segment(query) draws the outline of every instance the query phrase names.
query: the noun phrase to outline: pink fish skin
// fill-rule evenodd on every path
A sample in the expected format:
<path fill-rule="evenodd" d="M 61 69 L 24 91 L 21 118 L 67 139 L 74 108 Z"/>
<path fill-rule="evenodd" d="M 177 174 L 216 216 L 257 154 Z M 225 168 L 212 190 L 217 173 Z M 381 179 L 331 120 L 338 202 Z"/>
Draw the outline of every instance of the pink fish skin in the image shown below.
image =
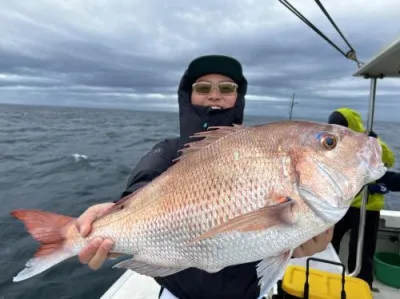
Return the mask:
<path fill-rule="evenodd" d="M 190 267 L 195 267 L 213 273 L 228 266 L 262 260 L 256 267 L 262 294 L 270 290 L 282 274 L 295 248 L 331 227 L 343 217 L 355 196 L 364 185 L 383 176 L 386 170 L 381 160 L 382 149 L 376 139 L 340 126 L 303 121 L 284 121 L 250 127 L 240 126 L 216 128 L 193 136 L 204 139 L 191 142 L 173 166 L 145 187 L 121 200 L 99 219 L 94 222 L 91 234 L 85 238 L 80 237 L 75 225 L 76 218 L 37 210 L 15 210 L 11 214 L 23 222 L 29 233 L 42 245 L 13 281 L 21 281 L 36 275 L 75 255 L 96 236 L 112 238 L 115 242 L 113 253 L 133 256 L 119 263 L 114 267 L 131 269 L 139 273 L 153 277 L 170 275 Z"/>

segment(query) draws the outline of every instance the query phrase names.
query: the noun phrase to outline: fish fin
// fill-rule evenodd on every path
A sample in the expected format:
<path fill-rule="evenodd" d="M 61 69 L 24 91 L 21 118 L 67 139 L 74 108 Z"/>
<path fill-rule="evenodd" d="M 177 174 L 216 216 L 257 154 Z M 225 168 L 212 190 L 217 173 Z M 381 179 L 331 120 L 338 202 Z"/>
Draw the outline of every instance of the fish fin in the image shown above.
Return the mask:
<path fill-rule="evenodd" d="M 289 250 L 280 255 L 267 258 L 258 263 L 256 267 L 257 275 L 259 279 L 260 296 L 266 296 L 267 294 L 273 287 L 277 282 L 283 275 L 289 262 L 292 255 L 293 250 Z"/>
<path fill-rule="evenodd" d="M 37 240 L 41 245 L 32 258 L 25 264 L 25 268 L 14 277 L 12 281 L 16 282 L 21 281 L 32 277 L 39 274 L 65 260 L 76 255 L 71 246 L 66 242 L 65 233 L 68 226 L 76 219 L 71 217 L 37 210 L 30 210 L 24 209 L 22 210 L 15 210 L 11 212 L 11 215 L 23 222 L 27 230 L 35 240 Z"/>
<path fill-rule="evenodd" d="M 161 277 L 170 275 L 181 271 L 185 269 L 181 268 L 173 268 L 165 267 L 154 265 L 149 264 L 145 262 L 135 260 L 133 257 L 132 259 L 128 259 L 118 263 L 118 264 L 114 265 L 113 268 L 120 268 L 129 269 L 138 273 L 142 275 L 144 275 L 152 277 Z"/>
<path fill-rule="evenodd" d="M 246 232 L 266 229 L 273 226 L 281 224 L 293 224 L 297 222 L 297 211 L 292 210 L 297 206 L 295 201 L 288 197 L 280 199 L 281 202 L 271 206 L 263 207 L 259 209 L 233 218 L 213 228 L 191 241 L 191 243 L 197 242 L 224 232 L 237 230 L 242 232 Z"/>
<path fill-rule="evenodd" d="M 197 141 L 193 141 L 185 144 L 183 149 L 178 150 L 178 152 L 181 152 L 181 156 L 173 160 L 173 162 L 180 161 L 187 156 L 203 148 L 221 138 L 246 128 L 244 125 L 239 125 L 235 124 L 232 126 L 217 126 L 209 127 L 207 131 L 198 132 L 189 137 L 192 138 L 204 138 Z"/>

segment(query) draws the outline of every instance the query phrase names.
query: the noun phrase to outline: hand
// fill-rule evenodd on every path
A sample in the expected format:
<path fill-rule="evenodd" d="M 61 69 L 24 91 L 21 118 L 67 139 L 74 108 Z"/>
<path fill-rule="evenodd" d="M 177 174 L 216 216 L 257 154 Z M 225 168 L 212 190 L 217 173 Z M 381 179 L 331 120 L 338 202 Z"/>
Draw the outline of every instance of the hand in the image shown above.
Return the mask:
<path fill-rule="evenodd" d="M 106 259 L 110 257 L 109 252 L 115 243 L 110 239 L 96 238 L 93 240 L 81 250 L 78 256 L 81 263 L 86 264 L 93 270 L 96 270 L 100 268 Z M 88 236 L 91 230 L 91 224 L 111 207 L 115 203 L 105 203 L 101 204 L 95 205 L 89 208 L 78 218 L 76 223 L 78 230 L 83 237 Z"/>
<path fill-rule="evenodd" d="M 331 227 L 331 228 L 319 235 L 308 241 L 297 248 L 294 251 L 292 256 L 295 258 L 299 258 L 307 256 L 311 256 L 326 249 L 328 245 L 331 241 L 333 236 L 333 227 Z"/>
<path fill-rule="evenodd" d="M 376 183 L 378 184 L 368 184 L 368 191 L 372 194 L 377 193 L 381 194 L 385 194 L 389 192 L 389 191 L 385 184 L 381 183 Z"/>

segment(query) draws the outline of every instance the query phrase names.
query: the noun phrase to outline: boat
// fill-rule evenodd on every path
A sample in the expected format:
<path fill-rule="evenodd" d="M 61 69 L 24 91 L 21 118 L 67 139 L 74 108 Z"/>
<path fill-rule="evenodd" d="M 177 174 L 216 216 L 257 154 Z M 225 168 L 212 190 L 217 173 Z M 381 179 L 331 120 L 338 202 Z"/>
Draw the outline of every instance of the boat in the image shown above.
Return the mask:
<path fill-rule="evenodd" d="M 374 115 L 377 83 L 378 79 L 393 78 L 400 78 L 400 37 L 383 49 L 368 62 L 357 69 L 353 76 L 370 80 L 370 93 L 367 126 L 368 130 L 372 130 L 374 121 Z M 102 296 L 101 299 L 153 299 L 158 298 L 160 290 L 159 285 L 150 277 L 140 275 L 128 269 Z M 400 246 L 399 242 L 400 234 L 400 211 L 382 210 L 380 223 L 378 233 L 376 252 L 389 252 L 400 255 Z M 338 274 L 342 273 L 342 268 L 339 264 L 333 265 L 323 261 L 329 261 L 343 264 L 346 268 L 348 252 L 349 233 L 342 239 L 340 254 L 337 255 L 331 244 L 323 251 L 312 256 L 312 258 L 320 259 L 321 261 L 316 260 L 309 264 L 310 269 L 314 269 L 323 271 L 327 273 Z M 378 277 L 374 278 L 372 298 L 379 299 L 389 299 L 400 298 L 400 288 L 391 287 L 382 282 Z M 366 191 L 364 194 L 360 214 L 360 220 L 356 269 L 352 274 L 345 271 L 346 277 L 355 277 L 359 273 L 363 241 L 365 219 Z M 309 257 L 292 259 L 286 270 L 285 274 L 295 266 L 306 267 Z M 270 294 L 266 294 L 261 298 L 275 299 L 279 292 L 278 282 Z M 162 299 L 178 299 L 169 293 L 163 293 Z M 400 266 L 397 266 L 398 273 L 400 273 Z M 339 295 L 335 298 L 341 298 Z M 400 276 L 398 278 L 400 282 Z"/>

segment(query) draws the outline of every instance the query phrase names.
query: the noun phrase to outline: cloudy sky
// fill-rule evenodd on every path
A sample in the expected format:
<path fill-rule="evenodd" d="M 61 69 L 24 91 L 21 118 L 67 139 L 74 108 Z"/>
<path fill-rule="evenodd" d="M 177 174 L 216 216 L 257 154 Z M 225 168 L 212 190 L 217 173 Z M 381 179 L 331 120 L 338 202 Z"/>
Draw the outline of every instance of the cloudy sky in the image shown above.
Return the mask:
<path fill-rule="evenodd" d="M 190 60 L 200 55 L 213 53 L 232 55 L 241 61 L 250 84 L 248 98 L 247 113 L 265 115 L 284 115 L 288 113 L 288 104 L 292 93 L 296 92 L 295 116 L 304 117 L 311 113 L 328 114 L 331 109 L 345 105 L 359 109 L 364 115 L 368 104 L 369 80 L 352 77 L 358 66 L 343 56 L 276 0 L 212 0 L 194 1 L 137 0 L 127 1 L 97 0 L 19 0 L 7 1 L 3 0 L 0 11 L 0 103 L 49 104 L 75 106 L 92 106 L 176 111 L 176 90 L 180 77 Z M 387 0 L 372 1 L 352 0 L 321 1 L 358 54 L 360 60 L 366 62 L 387 44 L 400 37 L 399 1 Z M 387 79 L 378 81 L 377 118 L 395 119 L 400 111 L 400 80 Z M 349 49 L 313 0 L 290 0 L 292 4 L 345 52 Z"/>

